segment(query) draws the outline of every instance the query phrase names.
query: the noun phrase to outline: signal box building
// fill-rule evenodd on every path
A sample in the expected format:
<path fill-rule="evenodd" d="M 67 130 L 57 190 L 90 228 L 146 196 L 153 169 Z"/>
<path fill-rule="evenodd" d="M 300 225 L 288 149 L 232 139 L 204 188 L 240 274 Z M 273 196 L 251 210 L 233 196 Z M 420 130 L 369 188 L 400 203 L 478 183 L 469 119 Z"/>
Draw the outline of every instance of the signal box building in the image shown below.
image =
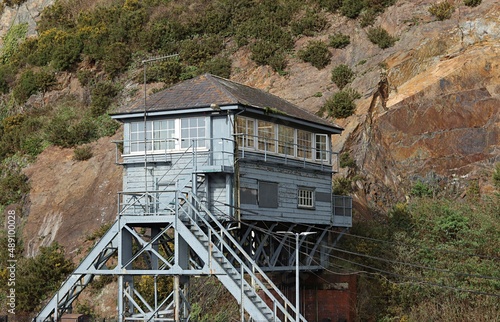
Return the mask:
<path fill-rule="evenodd" d="M 35 321 L 48 321 L 66 312 L 74 299 L 96 275 L 118 275 L 118 321 L 189 321 L 189 276 L 216 275 L 241 306 L 242 321 L 297 321 L 293 295 L 287 298 L 268 276 L 300 271 L 318 271 L 328 267 L 328 255 L 337 236 L 330 232 L 348 229 L 352 225 L 351 197 L 332 195 L 332 176 L 338 168 L 337 151 L 332 151 L 331 137 L 342 132 L 341 128 L 269 93 L 218 77 L 206 74 L 170 87 L 118 110 L 112 117 L 123 123 L 124 137 L 117 145 L 117 163 L 123 166 L 123 191 L 119 192 L 119 213 L 115 223 L 37 317 Z M 147 303 L 134 287 L 135 277 L 152 274 L 156 285 L 156 280 L 166 276 L 174 277 L 174 292 L 162 301 L 159 294 L 154 293 L 155 304 Z M 308 321 L 303 308 L 299 321 Z M 310 320 L 319 320 L 330 317 L 315 316 Z"/>

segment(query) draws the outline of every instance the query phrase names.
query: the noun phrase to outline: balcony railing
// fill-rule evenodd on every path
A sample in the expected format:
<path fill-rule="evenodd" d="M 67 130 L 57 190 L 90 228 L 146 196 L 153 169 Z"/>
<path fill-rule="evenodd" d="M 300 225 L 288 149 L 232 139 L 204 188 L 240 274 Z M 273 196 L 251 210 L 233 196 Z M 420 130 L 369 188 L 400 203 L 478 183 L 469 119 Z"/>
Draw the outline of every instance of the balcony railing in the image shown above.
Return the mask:
<path fill-rule="evenodd" d="M 147 162 L 171 162 L 175 154 L 191 152 L 198 161 L 205 159 L 204 163 L 209 166 L 233 166 L 235 161 L 234 154 L 235 143 L 240 151 L 239 158 L 244 159 L 253 159 L 266 162 L 275 162 L 292 166 L 300 166 L 306 168 L 315 168 L 319 166 L 321 170 L 337 172 L 339 168 L 339 154 L 328 149 L 320 149 L 307 146 L 243 134 L 235 134 L 236 140 L 224 138 L 211 138 L 207 139 L 199 138 L 191 140 L 189 147 L 181 149 L 179 139 L 159 139 L 136 141 L 114 141 L 116 145 L 116 163 L 126 163 L 124 157 L 132 158 L 136 157 L 137 162 L 141 162 L 141 156 L 147 155 Z M 143 150 L 130 153 L 130 148 L 134 143 L 137 147 L 140 142 L 143 147 L 149 147 L 145 154 Z M 154 149 L 154 147 L 167 147 L 169 146 L 176 147 L 172 149 Z M 199 162 L 193 164 L 201 164 Z"/>

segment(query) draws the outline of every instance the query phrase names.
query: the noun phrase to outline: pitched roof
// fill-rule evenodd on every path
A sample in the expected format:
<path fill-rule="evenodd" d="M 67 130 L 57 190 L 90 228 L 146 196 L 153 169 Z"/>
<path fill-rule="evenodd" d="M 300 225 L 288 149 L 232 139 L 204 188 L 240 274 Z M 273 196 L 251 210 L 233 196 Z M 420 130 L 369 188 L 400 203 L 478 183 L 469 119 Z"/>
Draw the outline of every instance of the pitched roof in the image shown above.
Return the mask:
<path fill-rule="evenodd" d="M 264 91 L 209 74 L 205 74 L 177 84 L 147 97 L 146 102 L 146 111 L 153 112 L 200 108 L 209 107 L 213 104 L 217 104 L 221 107 L 231 105 L 239 105 L 256 108 L 261 110 L 268 111 L 269 109 L 276 110 L 281 114 L 300 120 L 319 124 L 340 130 L 341 128 L 285 100 Z M 129 105 L 123 106 L 113 114 L 118 115 L 123 114 L 140 113 L 144 112 L 144 100 L 139 100 Z"/>

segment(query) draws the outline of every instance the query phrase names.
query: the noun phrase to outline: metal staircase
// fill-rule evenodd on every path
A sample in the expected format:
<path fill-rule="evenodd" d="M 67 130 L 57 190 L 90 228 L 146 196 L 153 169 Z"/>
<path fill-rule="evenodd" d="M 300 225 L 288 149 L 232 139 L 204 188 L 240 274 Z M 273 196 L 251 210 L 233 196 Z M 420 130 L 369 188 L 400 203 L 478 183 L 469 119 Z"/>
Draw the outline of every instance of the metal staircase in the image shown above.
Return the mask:
<path fill-rule="evenodd" d="M 175 304 L 167 303 L 168 299 L 174 303 L 182 300 L 187 301 L 183 294 L 171 295 L 161 303 L 163 309 L 147 304 L 138 293 L 134 292 L 131 277 L 135 275 L 161 275 L 182 276 L 214 274 L 241 305 L 241 320 L 258 322 L 281 321 L 297 322 L 294 305 L 288 300 L 266 274 L 262 271 L 217 218 L 196 195 L 194 187 L 190 193 L 186 187 L 200 175 L 194 174 L 190 180 L 185 180 L 173 190 L 168 190 L 137 193 L 127 193 L 131 198 L 123 197 L 128 201 L 121 205 L 118 219 L 35 318 L 34 322 L 57 321 L 63 313 L 70 312 L 72 303 L 96 275 L 110 274 L 119 276 L 119 300 L 118 307 L 119 321 L 189 321 L 189 314 L 181 319 L 179 314 L 159 314 L 160 311 L 165 312 L 175 311 Z M 136 254 L 126 256 L 122 255 L 123 249 L 129 246 L 124 240 L 139 239 L 138 234 L 130 224 L 159 225 L 163 227 L 154 238 L 147 242 L 139 241 L 141 248 Z M 152 245 L 171 228 L 175 231 L 176 256 L 162 258 Z M 156 262 L 164 263 L 146 270 L 134 270 L 130 264 L 142 252 L 156 258 Z M 201 259 L 203 267 L 191 267 L 181 266 L 179 258 L 186 252 L 178 249 L 182 243 Z M 124 316 L 125 306 L 121 301 L 128 299 L 130 305 L 140 307 L 133 300 L 134 293 L 145 304 L 146 309 L 139 309 L 139 314 Z M 119 258 L 114 267 L 107 267 L 108 260 L 114 256 Z M 301 316 L 299 321 L 307 321 Z M 267 303 L 272 303 L 271 308 Z"/>

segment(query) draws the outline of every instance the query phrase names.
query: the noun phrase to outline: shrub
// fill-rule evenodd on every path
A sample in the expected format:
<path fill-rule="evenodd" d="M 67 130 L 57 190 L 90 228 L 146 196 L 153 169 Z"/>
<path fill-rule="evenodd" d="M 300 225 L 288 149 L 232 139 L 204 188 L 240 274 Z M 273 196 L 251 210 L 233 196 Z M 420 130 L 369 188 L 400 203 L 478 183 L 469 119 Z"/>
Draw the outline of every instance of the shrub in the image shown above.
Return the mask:
<path fill-rule="evenodd" d="M 21 171 L 21 167 L 17 164 L 9 165 L 4 161 L 0 166 L 0 205 L 7 205 L 19 202 L 29 191 L 29 186 L 28 179 L 25 174 Z"/>
<path fill-rule="evenodd" d="M 208 61 L 204 64 L 203 69 L 206 72 L 225 78 L 229 78 L 231 74 L 231 59 L 227 57 L 215 57 Z M 272 65 L 272 60 L 271 63 Z"/>
<path fill-rule="evenodd" d="M 187 63 L 187 64 L 196 66 L 203 62 L 210 60 L 214 56 L 220 53 L 223 48 L 223 42 L 221 38 L 213 36 L 209 37 L 184 40 L 181 43 L 179 55 L 181 60 Z"/>
<path fill-rule="evenodd" d="M 342 90 L 334 94 L 329 98 L 321 109 L 321 113 L 327 112 L 328 116 L 336 118 L 345 118 L 353 114 L 356 107 L 354 100 L 360 98 L 360 94 L 356 91 L 351 89 Z"/>
<path fill-rule="evenodd" d="M 345 168 L 345 167 L 352 168 L 356 168 L 356 163 L 354 159 L 352 158 L 348 152 L 343 152 L 345 153 L 340 154 L 340 167 Z"/>
<path fill-rule="evenodd" d="M 412 196 L 421 197 L 432 197 L 434 193 L 434 190 L 427 184 L 420 180 L 418 180 L 412 187 L 410 192 Z"/>
<path fill-rule="evenodd" d="M 344 48 L 348 45 L 350 44 L 350 36 L 340 33 L 336 33 L 334 34 L 329 36 L 329 46 L 335 48 L 339 49 Z"/>
<path fill-rule="evenodd" d="M 352 180 L 349 179 L 344 177 L 334 178 L 332 185 L 332 192 L 334 195 L 338 195 L 340 196 L 344 195 L 348 195 L 353 192 L 352 184 Z"/>
<path fill-rule="evenodd" d="M 340 64 L 342 65 L 337 65 L 332 71 L 332 73 L 331 80 L 336 84 L 339 89 L 342 89 L 354 79 L 354 73 L 350 67 L 344 64 Z"/>
<path fill-rule="evenodd" d="M 335 12 L 341 8 L 343 0 L 316 0 L 316 1 L 320 7 L 325 9 L 331 12 Z"/>
<path fill-rule="evenodd" d="M 80 54 L 83 48 L 83 44 L 81 40 L 77 35 L 69 33 L 61 33 L 52 44 L 53 48 L 51 58 L 52 66 L 57 70 L 67 70 L 71 68 L 76 63 L 80 61 Z M 110 52 L 111 55 L 114 52 Z"/>
<path fill-rule="evenodd" d="M 28 28 L 28 23 L 22 23 L 20 24 L 14 25 L 8 30 L 6 34 L 3 38 L 3 45 L 0 52 L 0 63 L 7 64 L 16 51 L 18 47 L 19 42 L 25 38 Z"/>
<path fill-rule="evenodd" d="M 75 148 L 73 156 L 73 160 L 78 161 L 83 161 L 88 160 L 93 157 L 93 154 L 91 146 L 87 145 L 85 146 L 83 146 Z"/>
<path fill-rule="evenodd" d="M 250 46 L 251 54 L 251 59 L 260 65 L 270 65 L 271 58 L 277 54 L 281 50 L 279 44 L 271 41 L 265 40 L 258 40 Z"/>
<path fill-rule="evenodd" d="M 377 16 L 377 13 L 375 9 L 373 8 L 369 8 L 367 9 L 362 11 L 359 17 L 359 20 L 361 27 L 365 27 L 373 25 Z"/>
<path fill-rule="evenodd" d="M 450 18 L 455 9 L 455 8 L 451 3 L 446 0 L 441 2 L 437 3 L 434 4 L 429 7 L 428 11 L 440 21 L 445 20 Z"/>
<path fill-rule="evenodd" d="M 340 9 L 341 14 L 349 18 L 353 19 L 357 18 L 363 9 L 365 5 L 364 1 L 356 0 L 343 0 L 342 5 Z"/>
<path fill-rule="evenodd" d="M 311 63 L 315 68 L 321 69 L 328 65 L 332 56 L 327 46 L 324 42 L 320 41 L 311 41 L 307 44 L 306 48 L 299 51 L 298 55 L 303 61 Z"/>
<path fill-rule="evenodd" d="M 104 70 L 111 76 L 116 76 L 120 72 L 125 70 L 129 64 L 131 56 L 130 48 L 126 43 L 120 42 L 116 42 L 106 47 L 107 54 L 103 57 L 102 61 Z"/>
<path fill-rule="evenodd" d="M 183 70 L 182 66 L 178 60 L 167 60 L 159 63 L 147 66 L 146 73 L 146 82 L 163 82 L 167 84 L 173 84 L 178 81 Z M 138 80 L 142 82 L 142 73 Z"/>
<path fill-rule="evenodd" d="M 377 27 L 373 28 L 370 28 L 367 33 L 367 35 L 369 39 L 373 44 L 377 44 L 379 47 L 383 49 L 388 48 L 393 46 L 397 39 L 396 38 L 391 36 L 386 30 L 381 27 Z"/>
<path fill-rule="evenodd" d="M 93 116 L 98 116 L 106 113 L 111 104 L 118 93 L 119 89 L 117 85 L 110 81 L 101 81 L 96 84 L 91 90 L 91 112 Z"/>
<path fill-rule="evenodd" d="M 0 63 L 0 93 L 6 94 L 9 90 L 15 79 L 15 72 L 14 68 L 10 65 L 1 65 Z"/>
<path fill-rule="evenodd" d="M 18 81 L 13 89 L 12 95 L 19 103 L 23 103 L 32 95 L 40 91 L 45 91 L 57 82 L 56 81 L 55 76 L 51 73 L 47 71 L 33 72 L 32 70 L 28 70 L 22 73 Z"/>
<path fill-rule="evenodd" d="M 321 31 L 327 27 L 328 23 L 325 17 L 312 10 L 308 10 L 303 17 L 296 21 L 292 22 L 291 28 L 294 35 L 314 36 L 316 33 Z"/>
<path fill-rule="evenodd" d="M 60 287 L 60 283 L 72 272 L 74 267 L 71 261 L 65 258 L 63 247 L 56 243 L 46 247 L 41 247 L 40 252 L 35 258 L 27 258 L 18 264 L 18 272 L 16 282 L 16 310 L 23 312 L 33 312 L 37 307 L 46 298 L 47 294 L 51 294 Z"/>
<path fill-rule="evenodd" d="M 481 5 L 482 0 L 464 0 L 464 4 L 467 6 L 471 7 L 475 7 L 479 5 L 480 3 Z"/>

